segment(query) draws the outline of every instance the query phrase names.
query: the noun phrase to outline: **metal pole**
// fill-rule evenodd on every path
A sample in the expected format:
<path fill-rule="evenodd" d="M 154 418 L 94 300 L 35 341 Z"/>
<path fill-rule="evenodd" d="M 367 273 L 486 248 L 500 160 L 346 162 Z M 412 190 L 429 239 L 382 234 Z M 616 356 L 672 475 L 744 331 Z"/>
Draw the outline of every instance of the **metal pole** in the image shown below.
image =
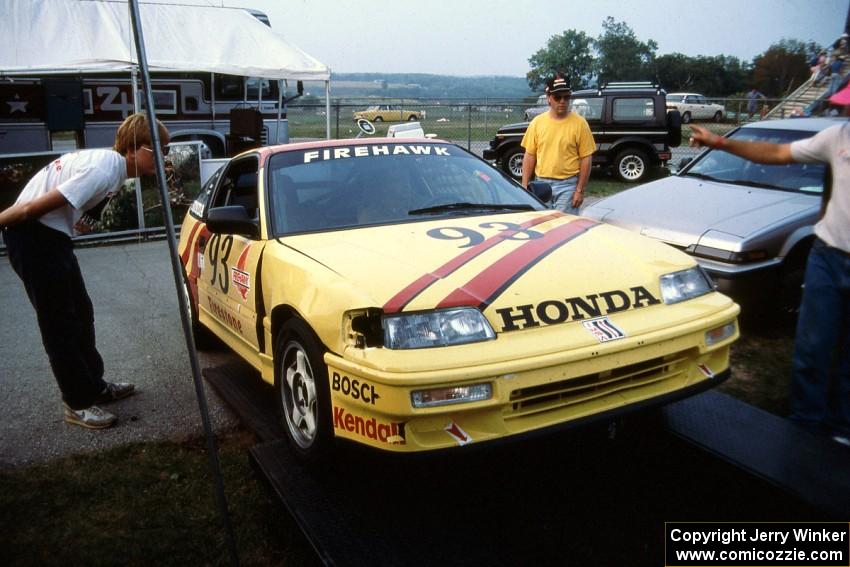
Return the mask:
<path fill-rule="evenodd" d="M 330 122 L 330 82 L 328 79 L 325 83 L 326 90 L 325 94 L 326 98 L 325 104 L 326 108 L 326 139 L 331 139 Z"/>
<path fill-rule="evenodd" d="M 158 128 L 156 124 L 155 110 L 145 49 L 138 0 L 129 0 L 130 12 L 134 29 L 135 44 L 145 92 L 148 117 L 159 188 L 166 228 L 167 240 L 170 252 L 172 270 L 176 289 L 184 335 L 188 351 L 195 388 L 207 443 L 207 449 L 215 483 L 215 494 L 225 528 L 225 538 L 229 551 L 232 565 L 239 566 L 234 534 L 229 517 L 216 443 L 212 430 L 206 398 L 194 341 L 191 331 L 187 300 L 183 291 L 183 277 L 178 254 L 173 220 L 166 188 L 167 186 Z"/>
<path fill-rule="evenodd" d="M 467 149 L 471 152 L 472 124 L 472 104 L 468 102 L 468 144 Z"/>
<path fill-rule="evenodd" d="M 137 219 L 139 231 L 145 229 L 144 211 L 143 207 L 141 179 L 136 177 L 134 180 L 137 210 Z M 141 109 L 140 101 L 138 99 L 138 67 L 131 67 L 131 92 L 134 108 L 134 112 L 139 112 Z"/>

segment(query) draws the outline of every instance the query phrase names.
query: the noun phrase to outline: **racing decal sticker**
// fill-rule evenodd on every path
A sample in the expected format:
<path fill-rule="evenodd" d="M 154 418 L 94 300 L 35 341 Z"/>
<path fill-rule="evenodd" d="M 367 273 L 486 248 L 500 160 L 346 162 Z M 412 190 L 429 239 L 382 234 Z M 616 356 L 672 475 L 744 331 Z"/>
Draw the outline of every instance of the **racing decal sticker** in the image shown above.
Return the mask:
<path fill-rule="evenodd" d="M 398 445 L 406 445 L 405 428 L 405 422 L 383 422 L 373 417 L 367 418 L 347 412 L 344 408 L 333 406 L 333 428 L 343 430 L 370 439 L 384 443 Z"/>
<path fill-rule="evenodd" d="M 425 274 L 400 291 L 383 306 L 384 313 L 398 313 L 409 303 L 434 283 L 448 276 L 486 251 L 502 242 L 515 238 L 518 234 L 526 232 L 531 227 L 566 216 L 560 212 L 553 213 L 538 217 L 514 227 L 510 227 L 487 239 L 483 238 L 473 245 L 474 240 L 470 239 L 471 247 L 433 271 Z M 428 231 L 431 237 L 441 238 L 435 234 L 441 234 L 445 239 L 445 232 L 431 233 L 435 231 Z M 442 229 L 434 229 L 438 232 Z"/>
<path fill-rule="evenodd" d="M 475 306 L 482 310 L 488 306 L 505 290 L 531 268 L 555 250 L 600 224 L 596 221 L 584 218 L 580 218 L 554 228 L 544 234 L 542 238 L 530 239 L 525 243 L 485 269 L 464 285 L 456 289 L 438 304 L 436 308 L 446 308 L 464 306 Z"/>
<path fill-rule="evenodd" d="M 455 439 L 458 445 L 462 446 L 470 443 L 472 439 L 459 425 L 454 422 L 451 422 L 446 425 L 444 429 L 451 437 Z"/>
<path fill-rule="evenodd" d="M 611 321 L 608 317 L 599 317 L 601 318 L 591 319 L 586 321 L 582 321 L 582 325 L 601 343 L 607 342 L 624 338 L 627 334 L 615 325 Z"/>
<path fill-rule="evenodd" d="M 231 267 L 231 278 L 232 282 L 239 293 L 243 300 L 247 299 L 247 295 L 250 290 L 250 274 L 241 270 L 236 267 Z"/>
<path fill-rule="evenodd" d="M 375 386 L 359 379 L 353 379 L 345 375 L 341 375 L 334 371 L 332 375 L 331 385 L 331 389 L 355 400 L 361 400 L 366 403 L 374 405 L 381 396 L 377 392 Z"/>
<path fill-rule="evenodd" d="M 710 379 L 715 377 L 715 375 L 713 371 L 705 364 L 701 363 L 697 365 L 697 367 L 706 377 Z"/>
<path fill-rule="evenodd" d="M 226 308 L 208 296 L 207 298 L 210 310 L 215 316 L 232 329 L 240 334 L 243 334 L 242 322 L 237 318 L 228 312 Z"/>
<path fill-rule="evenodd" d="M 511 331 L 543 325 L 550 325 L 580 320 L 598 318 L 608 314 L 660 304 L 661 300 L 657 298 L 643 286 L 635 286 L 625 290 L 613 290 L 581 296 L 569 297 L 562 300 L 547 300 L 536 304 L 529 304 L 497 309 L 496 313 L 502 318 L 502 331 Z"/>
<path fill-rule="evenodd" d="M 368 145 L 330 148 L 319 150 L 305 151 L 303 155 L 303 163 L 307 164 L 316 161 L 323 161 L 352 158 L 375 156 L 418 155 L 427 155 L 450 156 L 449 146 L 433 145 L 413 145 L 392 144 L 388 145 Z"/>

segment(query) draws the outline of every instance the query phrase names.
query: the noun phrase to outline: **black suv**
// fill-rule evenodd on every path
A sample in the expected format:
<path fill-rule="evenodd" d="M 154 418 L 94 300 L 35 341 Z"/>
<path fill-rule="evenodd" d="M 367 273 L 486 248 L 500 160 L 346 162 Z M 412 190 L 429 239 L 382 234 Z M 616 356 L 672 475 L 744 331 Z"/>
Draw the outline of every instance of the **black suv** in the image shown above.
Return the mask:
<path fill-rule="evenodd" d="M 658 86 L 650 83 L 610 83 L 601 88 L 575 91 L 571 95 L 570 110 L 583 116 L 588 122 L 598 148 L 593 155 L 593 166 L 611 166 L 615 175 L 625 182 L 637 182 L 645 179 L 650 167 L 664 166 L 671 157 L 670 148 L 679 146 L 681 142 L 681 119 L 678 111 L 666 109 L 666 92 Z M 524 151 L 520 144 L 529 122 L 502 126 L 483 154 L 484 160 L 497 161 L 506 172 L 518 181 L 522 176 L 522 162 Z"/>

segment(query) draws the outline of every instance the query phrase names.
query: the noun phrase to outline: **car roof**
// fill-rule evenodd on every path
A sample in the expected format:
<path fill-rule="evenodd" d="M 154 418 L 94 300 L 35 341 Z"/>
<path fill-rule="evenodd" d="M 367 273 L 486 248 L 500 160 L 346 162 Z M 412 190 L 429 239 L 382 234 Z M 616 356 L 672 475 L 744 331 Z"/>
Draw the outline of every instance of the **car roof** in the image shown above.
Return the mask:
<path fill-rule="evenodd" d="M 253 151 L 264 155 L 292 151 L 298 151 L 319 148 L 330 148 L 339 146 L 391 144 L 397 144 L 408 145 L 413 143 L 418 144 L 450 144 L 450 142 L 437 138 L 413 138 L 393 137 L 391 138 L 358 138 L 325 140 L 311 141 L 260 147 Z"/>
<path fill-rule="evenodd" d="M 670 92 L 672 93 L 667 93 L 667 96 L 705 96 L 699 93 L 685 92 Z"/>
<path fill-rule="evenodd" d="M 846 118 L 836 117 L 810 117 L 808 118 L 794 118 L 771 120 L 767 120 L 755 122 L 744 125 L 741 129 L 765 129 L 792 130 L 816 132 L 823 130 L 831 126 L 848 121 Z"/>

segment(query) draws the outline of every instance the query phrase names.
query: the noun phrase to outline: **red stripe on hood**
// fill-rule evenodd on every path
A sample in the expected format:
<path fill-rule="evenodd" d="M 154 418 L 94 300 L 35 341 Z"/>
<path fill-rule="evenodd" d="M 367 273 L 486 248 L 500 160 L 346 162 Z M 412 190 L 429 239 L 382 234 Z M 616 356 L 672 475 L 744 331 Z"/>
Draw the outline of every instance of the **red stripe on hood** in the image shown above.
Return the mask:
<path fill-rule="evenodd" d="M 550 230 L 541 238 L 530 240 L 485 269 L 466 284 L 456 289 L 438 304 L 436 308 L 445 308 L 463 306 L 473 306 L 483 310 L 516 280 L 551 252 L 599 224 L 594 220 L 580 218 Z"/>
<path fill-rule="evenodd" d="M 388 301 L 383 307 L 384 312 L 389 313 L 399 312 L 413 299 L 438 280 L 446 277 L 487 250 L 516 234 L 524 230 L 551 220 L 563 217 L 564 213 L 558 211 L 539 217 L 521 224 L 522 230 L 512 230 L 502 231 L 467 250 L 433 271 L 425 274 L 404 288 Z"/>

